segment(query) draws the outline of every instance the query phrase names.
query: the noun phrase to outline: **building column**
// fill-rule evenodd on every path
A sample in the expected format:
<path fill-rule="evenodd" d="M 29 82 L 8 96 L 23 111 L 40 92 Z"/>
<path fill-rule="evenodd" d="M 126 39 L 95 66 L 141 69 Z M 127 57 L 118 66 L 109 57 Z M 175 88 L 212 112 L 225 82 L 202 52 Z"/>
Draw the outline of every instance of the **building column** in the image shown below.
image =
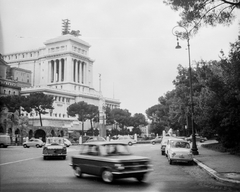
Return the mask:
<path fill-rule="evenodd" d="M 47 82 L 50 83 L 51 83 L 51 70 L 52 72 L 51 67 L 51 61 L 48 61 L 48 77 Z"/>
<path fill-rule="evenodd" d="M 59 74 L 58 72 L 59 82 L 63 81 L 62 80 L 62 66 L 61 59 L 57 61 L 60 61 L 58 62 L 59 66 Z"/>
<path fill-rule="evenodd" d="M 53 73 L 54 71 L 53 76 L 53 81 L 55 84 L 56 80 L 56 60 L 53 60 L 54 64 Z"/>
<path fill-rule="evenodd" d="M 62 58 L 61 60 L 62 70 L 62 77 L 61 81 L 64 81 L 65 77 L 65 59 Z"/>
<path fill-rule="evenodd" d="M 80 84 L 82 84 L 82 62 L 80 60 L 79 65 L 80 69 L 79 74 L 80 72 L 80 79 L 79 77 L 80 81 Z"/>

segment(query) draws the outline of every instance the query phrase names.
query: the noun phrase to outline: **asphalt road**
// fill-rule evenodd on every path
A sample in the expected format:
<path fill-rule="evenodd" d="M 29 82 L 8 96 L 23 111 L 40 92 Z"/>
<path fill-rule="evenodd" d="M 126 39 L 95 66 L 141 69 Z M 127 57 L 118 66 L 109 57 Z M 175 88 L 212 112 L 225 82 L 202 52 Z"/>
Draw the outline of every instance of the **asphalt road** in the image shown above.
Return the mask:
<path fill-rule="evenodd" d="M 103 183 L 101 179 L 94 176 L 84 174 L 82 178 L 79 179 L 74 176 L 73 171 L 69 164 L 72 156 L 78 153 L 78 146 L 72 146 L 68 148 L 68 155 L 66 160 L 57 159 L 47 160 L 42 160 L 42 148 L 24 148 L 20 146 L 11 146 L 8 148 L 0 148 L 0 192 L 66 192 L 70 191 L 87 192 L 89 191 L 94 192 L 155 192 L 179 191 L 186 192 L 205 192 L 209 191 L 213 192 L 230 191 L 240 191 L 237 188 L 229 184 L 220 183 L 212 178 L 196 165 L 179 164 L 169 165 L 166 157 L 161 155 L 160 150 L 160 145 L 142 144 L 138 144 L 130 147 L 131 151 L 136 155 L 147 156 L 151 158 L 153 165 L 154 171 L 149 174 L 148 175 L 144 183 L 139 183 L 133 178 L 118 180 L 111 184 Z"/>

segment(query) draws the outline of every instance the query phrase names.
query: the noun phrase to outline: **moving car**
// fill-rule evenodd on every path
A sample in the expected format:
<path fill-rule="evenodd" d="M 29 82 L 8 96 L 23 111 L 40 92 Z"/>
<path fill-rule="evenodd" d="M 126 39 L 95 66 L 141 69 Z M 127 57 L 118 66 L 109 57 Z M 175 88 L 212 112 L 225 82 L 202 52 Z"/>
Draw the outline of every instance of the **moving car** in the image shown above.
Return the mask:
<path fill-rule="evenodd" d="M 169 145 L 167 157 L 169 162 L 169 164 L 173 164 L 173 162 L 186 162 L 190 164 L 194 163 L 193 162 L 193 156 L 191 151 L 189 142 L 183 140 L 171 139 L 173 140 L 169 140 L 168 146 Z"/>
<path fill-rule="evenodd" d="M 23 143 L 23 147 L 25 148 L 34 147 L 40 148 L 44 146 L 45 144 L 41 139 L 33 138 L 32 138 L 27 141 Z"/>
<path fill-rule="evenodd" d="M 60 157 L 65 160 L 67 155 L 67 151 L 66 147 L 64 143 L 64 138 L 60 137 L 49 137 L 46 139 L 46 143 L 43 149 L 43 159 L 45 160 L 50 157 Z"/>
<path fill-rule="evenodd" d="M 69 139 L 64 138 L 64 143 L 66 147 L 70 147 L 72 145 L 71 141 L 67 140 Z"/>
<path fill-rule="evenodd" d="M 11 144 L 11 140 L 9 135 L 3 134 L 1 134 L 0 137 L 0 148 L 4 148 L 2 147 L 6 148 Z"/>
<path fill-rule="evenodd" d="M 132 145 L 137 143 L 136 140 L 133 139 L 132 136 L 128 135 L 124 135 L 124 136 L 121 135 L 119 136 L 115 139 L 111 139 L 111 141 L 119 141 L 129 145 L 129 146 L 133 146 Z"/>
<path fill-rule="evenodd" d="M 157 143 L 161 143 L 162 139 L 162 136 L 157 136 L 157 137 L 151 140 L 150 143 L 154 145 Z"/>
<path fill-rule="evenodd" d="M 74 169 L 75 177 L 81 178 L 83 174 L 88 174 L 97 176 L 101 177 L 104 182 L 111 183 L 113 180 L 121 178 L 127 178 L 132 177 L 136 178 L 139 182 L 143 181 L 147 173 L 152 172 L 152 166 L 150 163 L 150 159 L 146 157 L 136 156 L 131 154 L 128 148 L 128 145 L 124 143 L 116 141 L 110 142 L 104 142 L 84 143 L 81 147 L 80 154 L 72 157 L 70 166 Z"/>

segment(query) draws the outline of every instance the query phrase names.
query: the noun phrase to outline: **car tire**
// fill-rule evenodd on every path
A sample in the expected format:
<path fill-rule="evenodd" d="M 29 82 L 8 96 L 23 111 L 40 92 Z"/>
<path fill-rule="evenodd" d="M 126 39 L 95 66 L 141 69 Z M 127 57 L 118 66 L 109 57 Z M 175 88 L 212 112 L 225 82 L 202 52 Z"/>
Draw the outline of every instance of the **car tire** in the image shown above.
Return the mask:
<path fill-rule="evenodd" d="M 107 169 L 105 169 L 104 171 L 103 169 L 101 176 L 103 181 L 107 183 L 112 183 L 113 181 L 113 175 L 111 171 Z"/>
<path fill-rule="evenodd" d="M 145 175 L 143 174 L 136 177 L 136 178 L 138 182 L 143 182 L 144 178 L 145 180 Z"/>
<path fill-rule="evenodd" d="M 188 162 L 189 165 L 193 165 L 194 164 L 193 160 Z"/>
<path fill-rule="evenodd" d="M 152 145 L 155 145 L 157 143 L 154 141 L 153 140 Z"/>
<path fill-rule="evenodd" d="M 63 156 L 62 159 L 65 160 L 66 160 L 66 156 Z"/>
<path fill-rule="evenodd" d="M 132 146 L 132 142 L 129 142 L 128 145 L 131 146 Z"/>
<path fill-rule="evenodd" d="M 165 155 L 165 152 L 163 151 L 160 152 L 162 153 L 160 154 Z"/>
<path fill-rule="evenodd" d="M 25 143 L 23 146 L 24 148 L 28 148 L 28 147 Z"/>
<path fill-rule="evenodd" d="M 36 148 L 40 148 L 40 145 L 38 144 L 36 144 Z"/>
<path fill-rule="evenodd" d="M 80 167 L 78 166 L 77 165 L 74 169 L 74 173 L 77 178 L 81 178 L 82 176 L 82 172 Z"/>
<path fill-rule="evenodd" d="M 49 159 L 45 156 L 42 158 L 45 160 Z"/>

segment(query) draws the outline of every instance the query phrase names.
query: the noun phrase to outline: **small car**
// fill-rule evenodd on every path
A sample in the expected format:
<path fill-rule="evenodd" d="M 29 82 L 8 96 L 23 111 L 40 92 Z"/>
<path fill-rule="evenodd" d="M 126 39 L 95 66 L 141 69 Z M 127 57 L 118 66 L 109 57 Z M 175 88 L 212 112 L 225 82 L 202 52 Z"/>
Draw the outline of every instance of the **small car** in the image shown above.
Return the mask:
<path fill-rule="evenodd" d="M 196 134 L 195 139 L 196 137 L 196 142 L 202 142 L 200 143 L 207 141 L 207 138 L 205 137 L 200 136 Z M 192 135 L 191 135 L 185 139 L 188 140 L 186 141 L 192 142 Z"/>
<path fill-rule="evenodd" d="M 106 141 L 107 142 L 99 142 L 85 143 L 81 145 L 81 149 L 79 155 L 73 156 L 71 162 L 70 166 L 72 166 L 74 173 L 76 177 L 81 178 L 83 174 L 88 174 L 97 176 L 101 177 L 104 182 L 109 183 L 113 182 L 113 180 L 123 178 L 127 178 L 131 177 L 136 178 L 139 182 L 143 181 L 147 173 L 153 170 L 152 165 L 149 158 L 145 157 L 132 155 L 128 148 L 128 145 L 125 143 L 114 141 L 110 142 Z"/>
<path fill-rule="evenodd" d="M 41 139 L 33 138 L 30 139 L 22 144 L 24 148 L 34 147 L 39 148 L 43 147 L 45 144 Z"/>
<path fill-rule="evenodd" d="M 170 147 L 171 142 L 174 141 L 180 141 L 178 140 L 182 141 L 183 139 L 177 137 L 175 138 L 169 138 L 166 143 L 165 152 L 166 157 L 168 157 L 168 151 Z"/>
<path fill-rule="evenodd" d="M 70 147 L 72 145 L 71 141 L 67 140 L 69 139 L 64 138 L 64 143 L 66 147 Z"/>
<path fill-rule="evenodd" d="M 162 136 L 157 136 L 157 137 L 151 140 L 150 143 L 154 145 L 157 143 L 161 143 L 162 139 Z"/>
<path fill-rule="evenodd" d="M 165 150 L 168 139 L 174 138 L 176 137 L 167 136 L 163 136 L 160 146 L 162 156 L 163 155 L 165 155 Z"/>
<path fill-rule="evenodd" d="M 190 164 L 193 164 L 193 156 L 191 151 L 189 142 L 182 140 L 177 140 L 171 139 L 173 140 L 169 140 L 168 146 L 169 145 L 167 157 L 170 165 L 174 164 L 172 163 L 175 162 L 186 162 Z"/>
<path fill-rule="evenodd" d="M 64 143 L 64 138 L 60 137 L 49 137 L 46 139 L 46 143 L 43 149 L 43 159 L 45 160 L 49 158 L 50 157 L 60 157 L 64 160 L 65 160 L 67 155 L 67 151 L 66 147 Z"/>
<path fill-rule="evenodd" d="M 129 146 L 133 146 L 132 145 L 137 143 L 136 140 L 133 139 L 132 136 L 128 135 L 124 135 L 124 136 L 121 135 L 119 136 L 115 139 L 111 139 L 111 141 L 118 141 L 128 144 Z"/>

